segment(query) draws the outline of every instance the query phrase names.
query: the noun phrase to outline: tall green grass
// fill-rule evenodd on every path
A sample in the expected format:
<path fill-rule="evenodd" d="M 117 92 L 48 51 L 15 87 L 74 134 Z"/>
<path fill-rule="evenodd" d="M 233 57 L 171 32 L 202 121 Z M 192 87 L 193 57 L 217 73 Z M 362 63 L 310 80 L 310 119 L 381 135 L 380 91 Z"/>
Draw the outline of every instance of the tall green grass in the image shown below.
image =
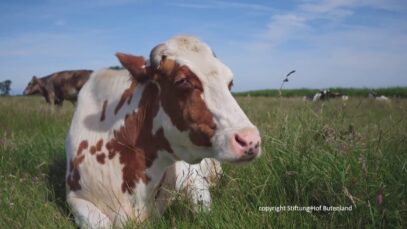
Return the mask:
<path fill-rule="evenodd" d="M 394 99 L 389 103 L 357 98 L 345 102 L 332 100 L 322 103 L 306 103 L 297 98 L 238 97 L 239 102 L 252 121 L 258 126 L 262 135 L 263 157 L 252 163 L 241 166 L 224 164 L 224 174 L 217 187 L 212 189 L 213 204 L 211 213 L 192 214 L 191 205 L 181 200 L 176 201 L 162 217 L 152 219 L 141 226 L 149 228 L 259 228 L 282 227 L 295 228 L 362 227 L 407 228 L 407 99 Z M 63 144 L 73 111 L 72 104 L 66 104 L 60 111 L 51 111 L 40 98 L 0 98 L 0 228 L 76 228 L 65 201 L 64 175 L 66 163 Z M 260 212 L 259 206 L 352 206 L 352 212 Z M 140 226 L 130 222 L 127 228 Z"/>

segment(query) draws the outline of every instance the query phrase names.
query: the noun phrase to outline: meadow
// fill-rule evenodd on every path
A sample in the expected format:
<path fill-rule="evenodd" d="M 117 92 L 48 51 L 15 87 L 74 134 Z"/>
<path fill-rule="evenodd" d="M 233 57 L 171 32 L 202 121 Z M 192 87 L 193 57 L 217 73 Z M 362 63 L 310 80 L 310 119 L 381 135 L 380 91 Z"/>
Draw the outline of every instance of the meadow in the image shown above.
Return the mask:
<path fill-rule="evenodd" d="M 237 98 L 242 107 L 253 122 L 259 127 L 262 137 L 263 156 L 252 163 L 240 166 L 223 164 L 224 174 L 219 183 L 212 191 L 213 204 L 211 213 L 192 214 L 191 205 L 181 199 L 176 201 L 161 218 L 156 218 L 140 226 L 147 228 L 338 228 L 407 228 L 407 99 L 395 98 L 389 103 L 358 97 L 351 98 L 347 101 L 335 100 L 314 103 L 302 101 L 299 97 L 283 98 L 242 96 Z M 41 97 L 5 97 L 0 99 L 0 228 L 76 228 L 71 214 L 65 202 L 65 185 L 64 180 L 66 164 L 64 149 L 64 141 L 74 108 L 69 102 L 59 111 L 51 111 Z M 263 212 L 260 208 L 279 206 L 336 206 L 352 207 L 351 211 L 277 211 Z M 130 223 L 127 228 L 140 227 Z"/>
<path fill-rule="evenodd" d="M 378 88 L 374 89 L 370 88 L 348 88 L 335 87 L 331 88 L 326 88 L 332 92 L 341 93 L 345 95 L 351 96 L 364 97 L 368 97 L 369 93 L 374 91 L 379 95 L 383 95 L 388 97 L 407 98 L 407 87 L 396 87 Z M 257 96 L 265 97 L 263 96 L 270 97 L 277 97 L 280 95 L 278 89 L 266 89 L 264 90 L 260 90 L 240 92 L 234 93 L 236 97 L 237 96 L 252 96 L 259 97 Z M 300 96 L 313 95 L 322 89 L 299 88 L 301 89 L 286 89 L 282 90 L 282 97 L 296 97 Z"/>

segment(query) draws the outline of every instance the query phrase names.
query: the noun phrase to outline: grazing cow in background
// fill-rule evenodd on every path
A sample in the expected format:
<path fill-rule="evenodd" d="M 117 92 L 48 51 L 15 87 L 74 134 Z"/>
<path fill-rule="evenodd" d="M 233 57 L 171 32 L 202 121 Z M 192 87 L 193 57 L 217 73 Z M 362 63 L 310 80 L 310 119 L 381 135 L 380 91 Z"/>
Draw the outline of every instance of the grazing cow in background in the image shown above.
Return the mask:
<path fill-rule="evenodd" d="M 185 189 L 193 201 L 209 201 L 207 187 L 212 184 L 219 166 L 216 160 L 227 162 L 250 162 L 261 154 L 259 132 L 243 112 L 229 90 L 233 76 L 231 70 L 216 57 L 208 45 L 193 37 L 179 36 L 157 46 L 152 50 L 148 62 L 142 57 L 120 53 L 116 55 L 126 70 L 101 70 L 93 74 L 80 92 L 77 106 L 65 144 L 68 165 L 66 178 L 67 190 L 67 201 L 79 226 L 93 228 L 120 227 L 129 220 L 141 222 L 151 216 L 162 213 L 172 198 L 167 196 L 171 191 Z"/>
<path fill-rule="evenodd" d="M 88 70 L 73 70 L 69 71 L 65 71 L 57 72 L 41 78 L 34 76 L 22 94 L 26 95 L 41 94 L 45 98 L 46 102 L 52 105 L 62 106 L 64 99 L 68 100 L 72 102 L 76 102 L 78 94 L 83 85 L 86 83 L 90 75 L 94 71 Z"/>
<path fill-rule="evenodd" d="M 369 92 L 368 97 L 368 98 L 375 99 L 377 101 L 390 102 L 390 99 L 387 97 L 383 95 L 379 95 L 376 91 L 373 90 Z"/>
<path fill-rule="evenodd" d="M 303 96 L 303 101 L 313 101 L 313 99 L 315 95 L 316 94 L 311 94 Z"/>
<path fill-rule="evenodd" d="M 334 98 L 340 98 L 345 101 L 349 99 L 349 96 L 341 94 L 342 93 L 332 92 L 329 90 L 324 89 L 319 91 L 314 95 L 308 95 L 303 97 L 303 100 L 306 101 L 313 101 L 313 102 L 322 100 L 326 100 Z"/>
<path fill-rule="evenodd" d="M 381 95 L 374 98 L 378 101 L 390 102 L 390 99 L 387 97 L 383 95 Z"/>

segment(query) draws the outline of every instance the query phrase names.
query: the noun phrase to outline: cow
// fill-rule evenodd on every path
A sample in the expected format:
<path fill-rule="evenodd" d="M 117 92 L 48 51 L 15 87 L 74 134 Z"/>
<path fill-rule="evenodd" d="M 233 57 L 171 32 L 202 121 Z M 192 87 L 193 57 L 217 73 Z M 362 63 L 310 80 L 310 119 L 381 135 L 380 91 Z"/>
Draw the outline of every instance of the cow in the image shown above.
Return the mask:
<path fill-rule="evenodd" d="M 25 95 L 41 94 L 45 99 L 48 104 L 59 106 L 62 106 L 65 99 L 71 101 L 72 103 L 76 102 L 78 94 L 80 90 L 87 81 L 90 75 L 94 71 L 90 70 L 70 70 L 68 71 L 63 71 L 57 72 L 41 78 L 34 76 L 27 86 L 23 93 Z"/>
<path fill-rule="evenodd" d="M 379 95 L 376 91 L 372 90 L 368 93 L 368 98 L 373 99 L 375 99 L 377 101 L 386 102 L 390 102 L 390 99 L 387 97 L 383 95 Z"/>
<path fill-rule="evenodd" d="M 376 102 L 377 101 L 390 102 L 390 99 L 387 97 L 383 95 L 382 95 L 375 97 Z"/>
<path fill-rule="evenodd" d="M 340 98 L 344 101 L 348 100 L 349 96 L 341 94 L 343 93 L 332 92 L 329 90 L 324 89 L 319 91 L 313 95 L 307 95 L 303 97 L 303 100 L 306 101 L 311 101 L 315 102 L 318 101 L 331 99 L 336 98 Z"/>
<path fill-rule="evenodd" d="M 233 78 L 233 72 L 216 57 L 209 46 L 194 36 L 177 36 L 152 48 L 148 61 L 144 57 L 121 53 L 115 54 L 125 70 L 103 69 L 93 73 L 79 94 L 77 105 L 65 143 L 65 148 L 67 155 L 67 171 L 66 176 L 67 200 L 78 226 L 82 228 L 98 228 L 121 227 L 128 221 L 142 222 L 151 217 L 161 215 L 172 199 L 169 192 L 185 190 L 194 203 L 204 201 L 202 208 L 208 208 L 210 203 L 210 194 L 207 188 L 214 184 L 219 166 L 218 161 L 238 164 L 251 162 L 261 155 L 261 138 L 259 132 L 242 110 L 230 92 Z"/>

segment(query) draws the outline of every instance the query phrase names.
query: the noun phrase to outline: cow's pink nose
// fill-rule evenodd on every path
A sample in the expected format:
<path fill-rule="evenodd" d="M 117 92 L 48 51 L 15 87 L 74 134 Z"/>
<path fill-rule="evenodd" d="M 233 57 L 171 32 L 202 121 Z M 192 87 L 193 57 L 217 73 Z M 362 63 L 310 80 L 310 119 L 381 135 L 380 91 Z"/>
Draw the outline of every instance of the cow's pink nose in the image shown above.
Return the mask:
<path fill-rule="evenodd" d="M 241 130 L 234 134 L 233 139 L 231 139 L 232 145 L 235 151 L 239 156 L 240 157 L 250 159 L 255 157 L 259 154 L 260 150 L 260 140 L 261 140 L 257 130 L 253 128 L 246 128 Z"/>

